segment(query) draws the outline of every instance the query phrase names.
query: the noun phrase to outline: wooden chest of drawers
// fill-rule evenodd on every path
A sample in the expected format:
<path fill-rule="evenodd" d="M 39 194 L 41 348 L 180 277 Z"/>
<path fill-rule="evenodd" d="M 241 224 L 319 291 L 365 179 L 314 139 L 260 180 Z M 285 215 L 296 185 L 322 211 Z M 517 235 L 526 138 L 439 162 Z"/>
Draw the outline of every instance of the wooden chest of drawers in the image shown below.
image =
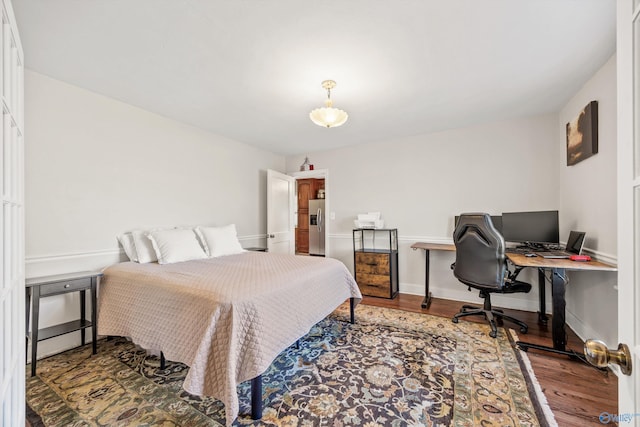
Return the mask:
<path fill-rule="evenodd" d="M 398 255 L 397 251 L 392 251 L 380 253 L 374 252 L 363 252 L 355 251 L 355 278 L 363 295 L 388 298 L 394 298 L 398 292 Z"/>
<path fill-rule="evenodd" d="M 354 251 L 354 277 L 363 295 L 393 299 L 397 295 L 399 287 L 398 272 L 398 258 L 397 229 L 355 229 L 353 233 Z"/>

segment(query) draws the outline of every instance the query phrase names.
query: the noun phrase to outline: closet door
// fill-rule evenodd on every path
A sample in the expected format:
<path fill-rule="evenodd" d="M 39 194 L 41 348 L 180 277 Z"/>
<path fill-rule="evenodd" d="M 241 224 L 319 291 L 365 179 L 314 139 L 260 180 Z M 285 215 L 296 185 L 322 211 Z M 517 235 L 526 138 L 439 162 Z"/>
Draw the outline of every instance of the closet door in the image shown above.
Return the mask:
<path fill-rule="evenodd" d="M 2 236 L 2 244 L 0 248 L 0 328 L 2 332 L 0 340 L 0 424 L 4 426 L 16 426 L 25 425 L 25 349 L 24 222 L 24 150 L 23 127 L 23 54 L 10 0 L 2 0 L 2 29 L 0 33 L 0 85 L 3 116 L 0 125 L 1 154 L 0 169 L 0 186 L 2 193 L 2 208 L 0 212 L 0 229 Z"/>

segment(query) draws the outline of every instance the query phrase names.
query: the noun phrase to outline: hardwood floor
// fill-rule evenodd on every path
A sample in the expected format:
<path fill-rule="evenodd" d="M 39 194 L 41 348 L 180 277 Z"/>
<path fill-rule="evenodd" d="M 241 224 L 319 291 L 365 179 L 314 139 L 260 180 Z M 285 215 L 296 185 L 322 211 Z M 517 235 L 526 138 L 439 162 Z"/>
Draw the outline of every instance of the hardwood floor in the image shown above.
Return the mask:
<path fill-rule="evenodd" d="M 530 349 L 527 353 L 535 373 L 559 426 L 566 427 L 602 426 L 598 418 L 602 412 L 617 414 L 617 376 L 609 370 L 603 371 L 564 356 Z M 393 308 L 451 318 L 463 306 L 462 302 L 434 298 L 428 309 L 421 309 L 422 296 L 400 294 L 393 300 L 365 296 L 362 303 L 372 305 Z M 550 319 L 547 326 L 537 323 L 537 313 L 506 309 L 505 312 L 527 323 L 530 331 L 525 335 L 519 333 L 520 338 L 527 341 L 544 345 L 551 345 Z M 567 327 L 568 339 L 568 348 L 582 353 L 583 342 Z M 459 321 L 469 321 L 484 322 L 482 316 L 470 316 Z M 481 305 L 481 301 L 478 297 L 478 304 Z M 506 321 L 505 326 L 511 325 Z"/>

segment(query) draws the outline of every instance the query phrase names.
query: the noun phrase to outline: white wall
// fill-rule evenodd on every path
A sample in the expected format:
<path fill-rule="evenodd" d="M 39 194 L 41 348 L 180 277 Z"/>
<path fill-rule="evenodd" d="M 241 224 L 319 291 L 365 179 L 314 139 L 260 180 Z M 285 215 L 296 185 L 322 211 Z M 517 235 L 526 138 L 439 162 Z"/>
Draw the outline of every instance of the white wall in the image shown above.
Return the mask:
<path fill-rule="evenodd" d="M 586 246 L 601 259 L 616 263 L 617 244 L 616 197 L 617 162 L 616 157 L 617 140 L 616 89 L 616 59 L 614 55 L 574 96 L 560 112 L 557 133 L 558 144 L 563 153 L 558 162 L 560 181 L 560 223 L 561 235 L 567 235 L 570 230 L 586 231 Z M 570 283 L 567 288 L 567 321 L 582 338 L 596 338 L 605 340 L 611 347 L 617 347 L 617 275 L 613 273 L 583 273 L 570 273 Z M 593 100 L 598 101 L 598 136 L 599 148 L 597 154 L 573 166 L 566 166 L 566 148 L 565 129 L 566 123 L 574 119 L 585 106 Z"/>
<path fill-rule="evenodd" d="M 381 211 L 388 227 L 398 227 L 400 238 L 400 291 L 424 295 L 424 254 L 410 250 L 411 243 L 422 240 L 450 241 L 454 215 L 466 211 L 484 211 L 494 214 L 511 211 L 558 209 L 560 213 L 560 237 L 563 242 L 571 229 L 587 232 L 586 251 L 604 261 L 616 264 L 616 73 L 614 56 L 596 73 L 559 113 L 502 122 L 362 146 L 312 153 L 308 155 L 315 168 L 328 169 L 331 177 L 331 206 L 337 217 L 332 223 L 332 254 L 353 269 L 351 230 L 356 214 L 371 211 Z M 614 348 L 617 341 L 617 273 L 570 272 L 567 290 L 567 324 L 582 338 L 600 338 Z M 599 101 L 599 154 L 570 167 L 566 167 L 566 146 L 565 125 L 591 100 Z M 453 253 L 431 252 L 431 289 L 433 296 L 478 302 L 477 293 L 468 293 L 453 277 L 449 267 L 454 258 Z M 530 294 L 493 298 L 495 305 L 537 311 L 537 277 L 530 271 L 520 277 L 535 285 Z M 305 156 L 287 157 L 287 171 L 297 171 Z M 547 283 L 547 312 L 551 310 L 551 291 Z"/>
<path fill-rule="evenodd" d="M 331 224 L 331 254 L 353 269 L 353 259 L 351 233 L 354 219 L 358 213 L 380 210 L 387 226 L 398 228 L 400 244 L 400 292 L 424 294 L 424 254 L 410 250 L 412 242 L 427 240 L 451 241 L 454 216 L 465 211 L 483 211 L 495 214 L 511 211 L 558 209 L 558 175 L 557 160 L 562 153 L 557 144 L 557 116 L 553 114 L 488 124 L 362 146 L 312 153 L 308 156 L 315 169 L 329 169 L 331 210 L 337 215 Z M 431 252 L 431 290 L 434 296 L 479 302 L 477 292 L 470 292 L 453 277 L 449 267 L 455 258 L 452 253 Z M 537 311 L 537 285 L 531 294 L 494 297 L 495 304 Z M 287 157 L 287 171 L 296 171 L 304 160 L 304 155 Z M 532 280 L 537 284 L 537 276 L 529 274 Z"/>
<path fill-rule="evenodd" d="M 235 223 L 244 246 L 263 244 L 266 231 L 266 169 L 284 170 L 284 158 L 195 128 L 27 70 L 25 74 L 26 122 L 26 250 L 28 277 L 98 268 L 117 262 L 121 256 L 115 236 L 129 229 L 162 226 Z M 44 299 L 42 304 L 41 327 L 77 318 L 77 294 Z M 79 344 L 79 332 L 39 343 L 39 356 Z"/>

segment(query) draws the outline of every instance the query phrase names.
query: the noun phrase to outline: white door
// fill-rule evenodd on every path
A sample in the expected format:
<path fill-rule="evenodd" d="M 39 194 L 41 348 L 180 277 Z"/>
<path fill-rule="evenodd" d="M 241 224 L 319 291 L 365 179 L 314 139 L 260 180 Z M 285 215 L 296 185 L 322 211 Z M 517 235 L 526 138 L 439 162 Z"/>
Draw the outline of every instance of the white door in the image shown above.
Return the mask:
<path fill-rule="evenodd" d="M 618 261 L 619 265 L 618 282 L 618 341 L 627 344 L 632 354 L 632 375 L 619 375 L 619 415 L 631 417 L 629 421 L 621 419 L 620 425 L 640 426 L 640 263 L 638 262 L 640 254 L 640 17 L 640 0 L 618 0 L 617 5 L 617 39 L 618 153 Z"/>
<path fill-rule="evenodd" d="M 295 254 L 295 228 L 294 215 L 295 179 L 288 175 L 272 170 L 267 170 L 267 247 L 269 252 L 274 253 L 278 253 Z"/>
<path fill-rule="evenodd" d="M 0 71 L 0 90 L 2 95 L 3 111 L 0 127 L 0 187 L 2 203 L 0 210 L 0 233 L 2 237 L 2 244 L 0 248 L 0 326 L 1 333 L 0 342 L 0 426 L 18 426 L 25 425 L 25 298 L 24 257 L 24 150 L 23 125 L 23 54 L 10 0 L 2 0 L 4 12 L 1 16 L 2 28 L 0 32 L 0 60 L 2 64 Z"/>

